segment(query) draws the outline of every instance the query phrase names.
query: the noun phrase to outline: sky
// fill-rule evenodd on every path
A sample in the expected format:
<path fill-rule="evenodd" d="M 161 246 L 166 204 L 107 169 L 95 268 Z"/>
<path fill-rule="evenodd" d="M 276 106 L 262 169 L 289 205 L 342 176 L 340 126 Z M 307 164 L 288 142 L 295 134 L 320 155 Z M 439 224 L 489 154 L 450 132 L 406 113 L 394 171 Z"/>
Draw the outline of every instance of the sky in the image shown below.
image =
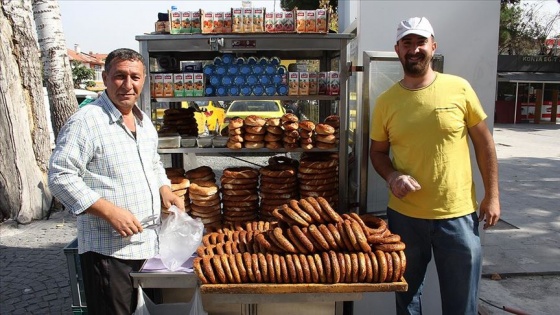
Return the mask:
<path fill-rule="evenodd" d="M 163 1 L 122 1 L 58 0 L 60 8 L 67 47 L 73 49 L 78 44 L 82 52 L 107 53 L 118 48 L 129 48 L 139 50 L 139 44 L 134 37 L 154 31 L 154 24 L 157 19 L 158 12 L 166 12 L 174 4 L 178 10 L 194 10 L 203 9 L 207 11 L 222 11 L 234 7 L 242 7 L 242 0 L 231 1 L 227 0 L 207 0 L 203 1 L 189 0 Z M 280 0 L 252 0 L 253 7 L 264 7 L 268 10 L 280 11 Z M 543 5 L 542 14 L 549 16 L 560 10 L 559 0 L 546 0 Z M 555 32 L 560 33 L 560 22 Z"/>

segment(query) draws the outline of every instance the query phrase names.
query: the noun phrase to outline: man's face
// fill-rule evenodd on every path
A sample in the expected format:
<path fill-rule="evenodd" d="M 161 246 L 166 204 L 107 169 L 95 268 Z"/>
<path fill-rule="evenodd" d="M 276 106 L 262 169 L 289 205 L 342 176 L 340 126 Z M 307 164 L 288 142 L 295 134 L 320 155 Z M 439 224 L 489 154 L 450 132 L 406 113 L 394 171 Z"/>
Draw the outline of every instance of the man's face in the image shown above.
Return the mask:
<path fill-rule="evenodd" d="M 431 37 L 427 38 L 414 34 L 409 34 L 401 39 L 395 46 L 395 50 L 403 66 L 404 71 L 408 76 L 419 77 L 425 74 L 430 67 L 431 61 L 437 45 Z"/>
<path fill-rule="evenodd" d="M 121 112 L 130 110 L 135 105 L 137 100 L 139 97 L 145 81 L 145 70 L 141 61 L 137 60 L 122 60 L 116 59 L 113 60 L 109 71 L 102 74 L 104 85 L 105 83 L 107 95 L 113 103 Z"/>

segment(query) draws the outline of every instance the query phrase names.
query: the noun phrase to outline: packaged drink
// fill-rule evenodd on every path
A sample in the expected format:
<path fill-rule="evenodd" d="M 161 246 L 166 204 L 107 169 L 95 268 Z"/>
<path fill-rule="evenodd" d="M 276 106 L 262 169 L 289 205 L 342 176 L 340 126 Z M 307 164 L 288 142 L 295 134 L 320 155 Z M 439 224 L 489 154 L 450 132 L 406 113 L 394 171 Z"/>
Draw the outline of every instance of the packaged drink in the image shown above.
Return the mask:
<path fill-rule="evenodd" d="M 325 72 L 319 72 L 318 75 L 318 94 L 321 95 L 326 95 L 327 93 L 327 73 Z"/>
<path fill-rule="evenodd" d="M 242 65 L 246 63 L 246 59 L 243 57 L 237 57 L 234 62 L 234 64 L 238 65 Z"/>
<path fill-rule="evenodd" d="M 289 72 L 288 75 L 288 85 L 289 89 L 288 91 L 288 95 L 299 95 L 299 73 L 297 72 Z"/>
<path fill-rule="evenodd" d="M 223 64 L 221 64 L 216 66 L 215 71 L 216 74 L 222 76 L 227 74 L 227 66 Z"/>
<path fill-rule="evenodd" d="M 258 79 L 257 76 L 253 75 L 248 75 L 246 78 L 246 82 L 247 84 L 252 86 L 253 85 L 257 84 L 258 83 Z"/>
<path fill-rule="evenodd" d="M 197 34 L 201 33 L 201 15 L 200 11 L 192 11 L 191 16 L 192 20 L 191 25 L 191 33 L 197 33 Z"/>
<path fill-rule="evenodd" d="M 233 77 L 228 75 L 224 75 L 226 76 L 223 76 L 221 80 L 221 84 L 225 86 L 229 86 L 233 84 Z"/>
<path fill-rule="evenodd" d="M 259 64 L 254 64 L 252 68 L 252 73 L 256 75 L 260 75 L 264 73 L 264 68 L 263 66 Z"/>
<path fill-rule="evenodd" d="M 204 91 L 204 95 L 207 96 L 212 96 L 216 95 L 214 93 L 214 88 L 211 86 L 206 86 Z"/>
<path fill-rule="evenodd" d="M 264 70 L 265 74 L 269 75 L 273 75 L 276 74 L 277 70 L 277 67 L 274 65 L 270 63 L 264 66 Z"/>
<path fill-rule="evenodd" d="M 283 80 L 283 76 L 279 74 L 276 74 L 272 76 L 272 83 L 276 85 L 281 84 Z"/>
<path fill-rule="evenodd" d="M 328 31 L 328 14 L 326 9 L 317 9 L 316 12 L 316 32 L 319 33 L 327 33 Z"/>
<path fill-rule="evenodd" d="M 208 76 L 210 76 L 214 74 L 214 65 L 205 65 L 203 68 L 203 73 Z"/>
<path fill-rule="evenodd" d="M 173 34 L 179 34 L 181 31 L 181 12 L 177 10 L 176 6 L 172 6 L 170 11 L 169 13 L 170 33 Z"/>
<path fill-rule="evenodd" d="M 286 74 L 288 72 L 286 67 L 282 65 L 278 66 L 277 70 L 277 74 Z"/>
<path fill-rule="evenodd" d="M 228 95 L 234 96 L 238 96 L 240 92 L 240 88 L 237 86 L 230 86 L 228 89 Z"/>
<path fill-rule="evenodd" d="M 269 33 L 274 33 L 275 31 L 275 27 L 274 12 L 266 12 L 265 14 L 264 23 L 264 27 L 266 32 Z"/>
<path fill-rule="evenodd" d="M 215 92 L 217 96 L 226 96 L 228 91 L 227 87 L 223 86 L 219 86 L 216 88 L 216 92 Z"/>
<path fill-rule="evenodd" d="M 295 23 L 295 19 L 294 12 L 292 11 L 286 11 L 284 12 L 283 13 L 283 18 L 282 22 L 283 26 L 283 31 L 288 33 L 292 33 L 295 32 L 295 26 L 294 28 Z"/>
<path fill-rule="evenodd" d="M 222 33 L 232 33 L 232 15 L 231 11 L 228 11 L 224 12 L 224 18 L 222 30 Z"/>
<path fill-rule="evenodd" d="M 309 72 L 299 72 L 299 92 L 298 90 L 299 95 L 309 95 Z"/>
<path fill-rule="evenodd" d="M 257 64 L 257 60 L 258 61 L 256 57 L 252 56 L 251 56 L 247 58 L 247 62 L 245 62 L 249 65 L 253 65 Z"/>
<path fill-rule="evenodd" d="M 163 82 L 164 86 L 163 91 L 164 97 L 173 97 L 173 74 L 171 73 L 165 73 L 167 74 L 163 74 Z"/>
<path fill-rule="evenodd" d="M 271 84 L 265 87 L 265 94 L 269 96 L 275 95 L 276 93 L 276 86 Z"/>
<path fill-rule="evenodd" d="M 283 22 L 284 14 L 283 12 L 275 12 L 274 15 L 274 32 L 284 32 Z"/>
<path fill-rule="evenodd" d="M 213 12 L 212 19 L 212 24 L 213 24 L 211 33 L 223 33 L 224 17 L 224 12 Z"/>
<path fill-rule="evenodd" d="M 264 16 L 265 12 L 264 8 L 253 8 L 253 26 L 252 30 L 256 33 L 260 33 L 264 32 Z"/>
<path fill-rule="evenodd" d="M 243 16 L 242 14 L 243 22 L 243 31 L 241 31 L 245 33 L 249 33 L 253 32 L 253 8 L 243 8 Z"/>
<path fill-rule="evenodd" d="M 230 75 L 237 75 L 239 71 L 239 66 L 234 64 L 230 64 L 227 68 L 227 74 Z"/>
<path fill-rule="evenodd" d="M 267 66 L 265 65 L 269 64 L 269 59 L 265 57 L 261 57 L 257 60 L 257 64 L 261 65 L 262 66 Z"/>
<path fill-rule="evenodd" d="M 296 15 L 296 29 L 297 33 L 305 33 L 306 27 L 306 10 L 297 10 Z"/>
<path fill-rule="evenodd" d="M 215 75 L 211 75 L 209 79 L 209 83 L 214 86 L 216 86 L 220 85 L 221 81 L 221 76 Z"/>
<path fill-rule="evenodd" d="M 309 72 L 309 95 L 317 95 L 318 93 L 318 73 L 316 72 Z"/>
<path fill-rule="evenodd" d="M 194 73 L 185 73 L 183 74 L 184 82 L 184 90 L 185 88 L 184 96 L 188 97 L 193 96 L 194 96 Z"/>
<path fill-rule="evenodd" d="M 252 73 L 252 68 L 251 66 L 247 64 L 244 64 L 240 66 L 239 69 L 240 74 L 244 75 L 248 75 Z"/>
<path fill-rule="evenodd" d="M 314 10 L 306 10 L 305 24 L 305 32 L 308 33 L 316 33 L 316 11 Z"/>
<path fill-rule="evenodd" d="M 242 33 L 243 31 L 243 9 L 241 8 L 232 8 L 231 13 L 232 11 L 232 32 L 235 33 Z"/>
<path fill-rule="evenodd" d="M 340 80 L 339 76 L 340 76 L 338 71 L 329 71 L 327 74 L 327 81 L 328 79 L 327 88 L 327 94 L 330 95 L 339 95 L 340 93 Z"/>
<path fill-rule="evenodd" d="M 275 66 L 279 66 L 281 61 L 280 60 L 278 57 L 273 57 L 269 59 L 270 64 Z"/>
<path fill-rule="evenodd" d="M 194 84 L 193 96 L 203 96 L 204 92 L 205 82 L 205 78 L 204 74 L 200 73 L 194 73 L 193 76 L 193 86 Z"/>
<path fill-rule="evenodd" d="M 250 96 L 252 92 L 252 90 L 250 86 L 248 85 L 242 85 L 240 89 L 240 94 L 243 96 Z"/>
<path fill-rule="evenodd" d="M 181 12 L 181 28 L 180 33 L 191 33 L 192 21 L 192 12 L 190 11 L 185 11 Z"/>
<path fill-rule="evenodd" d="M 185 92 L 183 82 L 183 73 L 177 73 L 173 75 L 173 96 L 176 97 L 183 97 L 185 96 Z"/>
<path fill-rule="evenodd" d="M 164 86 L 163 79 L 163 74 L 155 74 L 153 75 L 154 87 L 154 92 L 153 96 L 156 97 L 162 97 L 164 96 L 163 87 Z"/>
<path fill-rule="evenodd" d="M 218 65 L 222 65 L 223 63 L 223 61 L 221 57 L 219 56 L 218 56 L 214 58 L 213 61 L 213 65 L 217 66 Z"/>
<path fill-rule="evenodd" d="M 261 85 L 254 85 L 252 88 L 252 94 L 256 96 L 260 96 L 264 94 L 264 87 Z"/>
<path fill-rule="evenodd" d="M 277 94 L 283 96 L 288 95 L 288 86 L 285 84 L 279 84 L 281 85 L 277 85 Z"/>
<path fill-rule="evenodd" d="M 223 54 L 221 57 L 222 62 L 227 65 L 232 64 L 234 60 L 234 56 L 231 54 Z"/>
<path fill-rule="evenodd" d="M 271 83 L 271 79 L 268 75 L 264 74 L 263 74 L 259 76 L 258 77 L 258 82 L 261 84 L 265 86 Z"/>
<path fill-rule="evenodd" d="M 246 83 L 245 76 L 240 75 L 236 75 L 234 78 L 233 83 L 234 85 L 239 86 L 244 85 Z"/>
<path fill-rule="evenodd" d="M 204 34 L 208 34 L 212 33 L 213 29 L 213 16 L 214 16 L 213 12 L 204 12 L 201 14 L 202 26 L 202 33 Z"/>

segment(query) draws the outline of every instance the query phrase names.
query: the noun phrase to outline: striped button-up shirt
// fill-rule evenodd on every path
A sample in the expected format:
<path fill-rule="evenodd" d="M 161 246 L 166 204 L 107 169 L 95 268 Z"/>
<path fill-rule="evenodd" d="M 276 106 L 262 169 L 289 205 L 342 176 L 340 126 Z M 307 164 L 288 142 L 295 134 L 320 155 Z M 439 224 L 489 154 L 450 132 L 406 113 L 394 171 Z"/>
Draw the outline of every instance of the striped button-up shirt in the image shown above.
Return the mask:
<path fill-rule="evenodd" d="M 146 259 L 154 256 L 157 252 L 158 245 L 156 232 L 152 229 L 145 229 L 143 233 L 136 234 L 129 238 L 124 238 L 117 234 L 108 222 L 98 217 L 84 212 L 99 199 L 103 198 L 122 208 L 129 210 L 140 220 L 152 214 L 159 214 L 161 207 L 159 188 L 164 185 L 170 185 L 157 152 L 158 135 L 148 116 L 135 106 L 133 110 L 136 121 L 136 137 L 124 124 L 123 116 L 104 93 L 99 99 L 82 108 L 69 119 L 58 135 L 56 146 L 50 160 L 49 177 L 49 186 L 53 194 L 70 211 L 77 215 L 78 239 L 78 250 L 80 254 L 89 251 L 122 259 Z"/>

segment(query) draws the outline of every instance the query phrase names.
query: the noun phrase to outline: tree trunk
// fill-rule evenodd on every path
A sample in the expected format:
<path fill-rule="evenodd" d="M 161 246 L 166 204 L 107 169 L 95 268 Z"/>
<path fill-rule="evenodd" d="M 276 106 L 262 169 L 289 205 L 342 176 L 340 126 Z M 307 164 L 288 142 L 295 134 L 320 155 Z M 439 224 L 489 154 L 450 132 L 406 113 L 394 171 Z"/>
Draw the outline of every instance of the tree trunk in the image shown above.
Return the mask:
<path fill-rule="evenodd" d="M 46 82 L 49 99 L 52 126 L 55 138 L 66 121 L 78 108 L 77 100 L 73 88 L 72 72 L 67 52 L 65 39 L 62 28 L 62 24 L 59 6 L 57 1 L 47 0 L 33 0 L 33 13 L 38 37 L 38 41 L 41 52 L 41 57 L 43 68 L 43 76 Z"/>
<path fill-rule="evenodd" d="M 35 219 L 42 219 L 50 207 L 52 200 L 52 196 L 47 185 L 47 171 L 50 154 L 49 136 L 41 83 L 41 68 L 35 30 L 32 28 L 33 22 L 31 0 L 9 1 L 11 0 L 1 0 L 0 33 L 0 187 L 0 222 L 12 217 L 20 223 L 28 223 Z"/>

